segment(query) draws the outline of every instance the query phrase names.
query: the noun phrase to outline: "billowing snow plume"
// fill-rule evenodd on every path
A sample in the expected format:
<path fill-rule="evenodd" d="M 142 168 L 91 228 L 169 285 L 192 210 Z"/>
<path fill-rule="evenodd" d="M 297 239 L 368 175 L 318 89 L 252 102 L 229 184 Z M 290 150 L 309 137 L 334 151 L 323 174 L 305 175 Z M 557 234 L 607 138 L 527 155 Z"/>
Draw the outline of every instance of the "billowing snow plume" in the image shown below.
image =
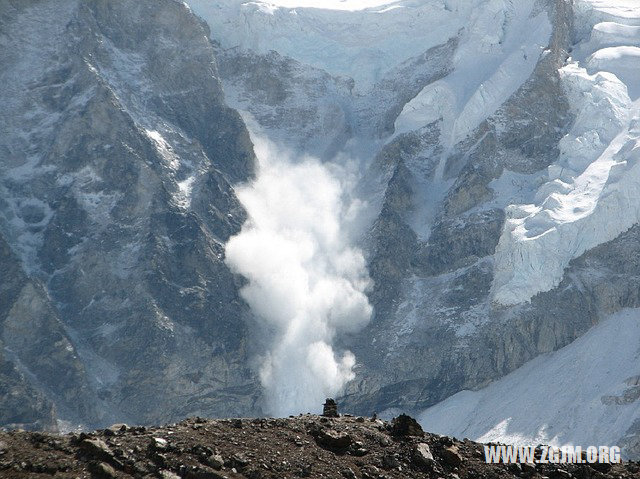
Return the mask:
<path fill-rule="evenodd" d="M 372 310 L 364 293 L 370 282 L 363 256 L 359 250 L 349 245 L 347 234 L 349 220 L 357 204 L 348 199 L 348 183 L 340 178 L 347 176 L 341 167 L 324 165 L 311 157 L 293 162 L 290 155 L 277 149 L 267 141 L 254 139 L 259 165 L 257 179 L 252 183 L 238 189 L 237 195 L 250 216 L 240 233 L 227 243 L 227 264 L 248 279 L 248 284 L 242 290 L 242 295 L 272 335 L 267 355 L 262 359 L 260 374 L 266 394 L 268 412 L 277 416 L 316 410 L 325 397 L 339 394 L 344 385 L 354 377 L 355 357 L 349 352 L 336 352 L 331 345 L 337 334 L 356 331 L 368 322 Z"/>

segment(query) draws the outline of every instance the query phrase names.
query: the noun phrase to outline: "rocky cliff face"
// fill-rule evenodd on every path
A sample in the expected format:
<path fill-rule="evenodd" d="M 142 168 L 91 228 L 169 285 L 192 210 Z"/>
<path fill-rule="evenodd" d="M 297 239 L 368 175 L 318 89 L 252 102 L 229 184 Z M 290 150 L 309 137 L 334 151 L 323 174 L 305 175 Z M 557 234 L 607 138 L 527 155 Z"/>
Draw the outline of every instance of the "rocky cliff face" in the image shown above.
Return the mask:
<path fill-rule="evenodd" d="M 251 178 L 254 161 L 252 146 L 240 116 L 225 104 L 208 31 L 183 4 L 176 2 L 4 2 L 0 8 L 1 77 L 0 202 L 1 269 L 0 328 L 3 347 L 2 422 L 52 427 L 52 400 L 58 417 L 74 423 L 101 424 L 121 418 L 137 421 L 163 420 L 191 413 L 222 415 L 254 411 L 255 380 L 248 367 L 244 318 L 247 311 L 237 296 L 236 281 L 223 263 L 224 243 L 244 222 L 244 214 L 230 185 Z"/>

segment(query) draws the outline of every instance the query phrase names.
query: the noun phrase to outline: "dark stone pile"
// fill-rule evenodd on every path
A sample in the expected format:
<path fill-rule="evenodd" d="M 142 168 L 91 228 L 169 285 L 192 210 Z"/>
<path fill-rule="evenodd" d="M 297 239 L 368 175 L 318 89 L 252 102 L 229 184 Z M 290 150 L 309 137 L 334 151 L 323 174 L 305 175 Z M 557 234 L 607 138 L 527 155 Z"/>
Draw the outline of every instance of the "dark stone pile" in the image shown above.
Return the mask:
<path fill-rule="evenodd" d="M 323 414 L 321 414 L 325 417 L 330 417 L 335 418 L 339 417 L 338 411 L 337 408 L 337 404 L 333 398 L 327 398 L 323 406 Z"/>

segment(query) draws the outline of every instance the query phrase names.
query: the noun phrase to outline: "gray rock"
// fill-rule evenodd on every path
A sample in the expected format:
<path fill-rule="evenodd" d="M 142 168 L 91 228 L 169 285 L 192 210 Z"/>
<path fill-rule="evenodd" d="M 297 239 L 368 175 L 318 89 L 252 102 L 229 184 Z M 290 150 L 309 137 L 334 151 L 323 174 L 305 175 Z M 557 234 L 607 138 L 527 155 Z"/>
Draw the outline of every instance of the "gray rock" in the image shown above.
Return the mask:
<path fill-rule="evenodd" d="M 217 454 L 211 455 L 213 456 L 208 457 L 206 461 L 209 466 L 216 470 L 221 470 L 224 465 L 224 460 L 221 455 Z"/>
<path fill-rule="evenodd" d="M 91 474 L 92 472 L 92 477 L 95 477 L 99 479 L 115 479 L 119 476 L 116 471 L 113 467 L 106 463 L 102 462 L 96 463 L 91 463 L 90 468 Z"/>
<path fill-rule="evenodd" d="M 399 437 L 414 436 L 420 436 L 424 435 L 424 431 L 418 422 L 413 418 L 405 414 L 402 414 L 392 420 L 392 424 L 391 433 L 395 436 Z"/>
<path fill-rule="evenodd" d="M 352 438 L 349 434 L 336 431 L 329 429 L 321 429 L 314 434 L 316 441 L 319 445 L 328 449 L 337 450 L 345 450 L 352 444 Z"/>
<path fill-rule="evenodd" d="M 444 463 L 452 467 L 457 467 L 462 463 L 463 459 L 459 452 L 458 448 L 455 446 L 448 446 L 443 449 L 441 455 L 442 453 L 442 458 Z"/>
<path fill-rule="evenodd" d="M 431 468 L 434 463 L 434 458 L 432 453 L 427 443 L 418 443 L 413 452 L 413 459 L 417 464 L 419 466 L 423 468 Z"/>
<path fill-rule="evenodd" d="M 80 449 L 84 451 L 88 455 L 92 458 L 105 461 L 109 461 L 113 459 L 113 453 L 108 445 L 102 440 L 98 438 L 86 438 L 81 441 L 79 445 Z"/>

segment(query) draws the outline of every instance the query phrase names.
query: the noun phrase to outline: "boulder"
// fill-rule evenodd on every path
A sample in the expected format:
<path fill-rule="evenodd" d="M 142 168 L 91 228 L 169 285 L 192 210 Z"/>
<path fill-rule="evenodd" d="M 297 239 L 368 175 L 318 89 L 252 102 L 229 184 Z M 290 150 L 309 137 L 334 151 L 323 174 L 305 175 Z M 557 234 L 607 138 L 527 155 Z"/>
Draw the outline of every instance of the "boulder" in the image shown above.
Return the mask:
<path fill-rule="evenodd" d="M 444 463 L 452 467 L 456 467 L 460 465 L 463 461 L 462 457 L 459 452 L 458 448 L 454 445 L 455 446 L 450 446 L 443 449 L 442 454 L 442 458 Z"/>
<path fill-rule="evenodd" d="M 408 436 L 420 436 L 424 435 L 424 431 L 418 422 L 413 418 L 405 414 L 400 415 L 392 420 L 392 434 L 399 437 Z"/>
<path fill-rule="evenodd" d="M 328 429 L 323 429 L 318 431 L 315 435 L 316 442 L 322 447 L 332 450 L 345 450 L 352 444 L 352 439 L 350 435 L 346 433 L 342 433 Z"/>
<path fill-rule="evenodd" d="M 425 443 L 418 443 L 413 452 L 413 460 L 419 467 L 424 468 L 430 468 L 434 463 L 434 458 L 429 446 Z"/>

